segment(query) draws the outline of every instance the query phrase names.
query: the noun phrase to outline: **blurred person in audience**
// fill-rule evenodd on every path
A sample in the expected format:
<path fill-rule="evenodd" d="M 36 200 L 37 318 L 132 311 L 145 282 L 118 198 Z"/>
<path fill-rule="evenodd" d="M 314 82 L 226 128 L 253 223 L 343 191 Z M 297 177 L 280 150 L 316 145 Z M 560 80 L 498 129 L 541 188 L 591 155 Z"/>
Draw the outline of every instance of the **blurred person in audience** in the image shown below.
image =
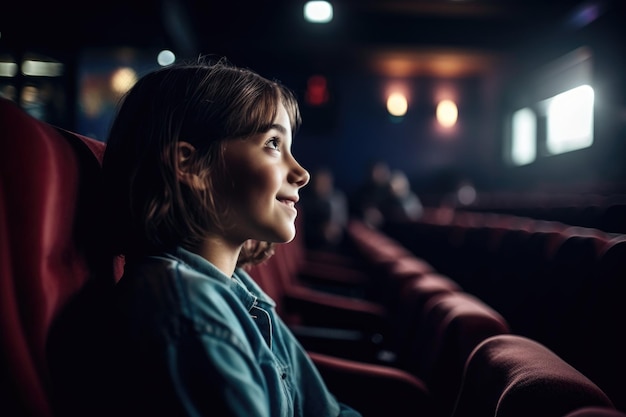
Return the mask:
<path fill-rule="evenodd" d="M 423 212 L 423 206 L 421 201 L 417 194 L 412 190 L 410 182 L 405 172 L 401 170 L 395 170 L 391 172 L 389 184 L 389 192 L 387 196 L 381 203 L 380 208 L 384 221 L 414 221 L 420 218 Z"/>
<path fill-rule="evenodd" d="M 317 249 L 339 249 L 343 243 L 349 215 L 348 201 L 344 192 L 335 186 L 333 172 L 327 167 L 321 167 L 311 176 L 311 184 L 303 190 L 302 201 L 304 225 L 304 236 L 307 247 Z"/>
<path fill-rule="evenodd" d="M 15 102 L 17 99 L 17 90 L 14 85 L 10 84 L 8 84 L 0 86 L 0 97 L 5 98 L 7 99 Z"/>
<path fill-rule="evenodd" d="M 365 182 L 356 190 L 352 197 L 350 204 L 351 213 L 368 224 L 375 227 L 379 226 L 383 221 L 383 215 L 381 211 L 381 203 L 388 198 L 390 191 L 391 170 L 387 162 L 382 160 L 376 160 L 368 166 Z"/>
<path fill-rule="evenodd" d="M 471 179 L 467 178 L 462 178 L 456 182 L 452 190 L 442 195 L 438 209 L 439 215 L 443 221 L 452 217 L 455 210 L 462 209 L 477 203 L 478 199 L 478 193 Z"/>
<path fill-rule="evenodd" d="M 470 206 L 476 203 L 477 199 L 477 191 L 473 183 L 470 179 L 465 178 L 460 181 L 457 185 L 455 192 L 455 199 L 457 207 L 461 207 Z"/>

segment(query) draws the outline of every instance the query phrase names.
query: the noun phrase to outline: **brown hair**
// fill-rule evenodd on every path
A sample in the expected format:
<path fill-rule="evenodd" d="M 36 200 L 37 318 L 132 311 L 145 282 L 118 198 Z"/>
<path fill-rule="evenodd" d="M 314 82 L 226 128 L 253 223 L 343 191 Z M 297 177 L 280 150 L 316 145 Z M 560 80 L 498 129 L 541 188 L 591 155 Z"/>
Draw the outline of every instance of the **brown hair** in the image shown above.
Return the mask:
<path fill-rule="evenodd" d="M 103 164 L 105 186 L 111 216 L 110 235 L 111 248 L 115 253 L 130 256 L 158 252 L 164 249 L 182 246 L 188 249 L 196 248 L 209 230 L 223 230 L 222 216 L 218 211 L 216 185 L 226 179 L 226 168 L 223 163 L 221 144 L 227 140 L 247 137 L 270 129 L 281 102 L 286 108 L 294 135 L 300 126 L 301 118 L 295 94 L 277 81 L 267 79 L 248 69 L 238 68 L 223 59 L 211 62 L 201 57 L 196 62 L 175 64 L 152 72 L 139 79 L 123 98 L 108 138 Z M 177 146 L 180 141 L 188 142 L 195 147 L 191 170 L 202 175 L 207 185 L 202 189 L 190 187 L 179 181 L 176 173 L 178 168 Z M 239 259 L 238 265 L 261 262 L 273 253 L 272 243 L 250 241 L 245 244 Z"/>

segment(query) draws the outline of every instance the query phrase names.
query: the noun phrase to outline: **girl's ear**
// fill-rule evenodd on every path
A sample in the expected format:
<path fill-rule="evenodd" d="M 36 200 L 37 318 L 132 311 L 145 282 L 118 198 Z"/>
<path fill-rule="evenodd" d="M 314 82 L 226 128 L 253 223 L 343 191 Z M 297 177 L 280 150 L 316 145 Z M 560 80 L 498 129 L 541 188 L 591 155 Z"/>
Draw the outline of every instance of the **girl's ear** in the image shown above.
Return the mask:
<path fill-rule="evenodd" d="M 178 180 L 192 188 L 200 189 L 204 189 L 206 186 L 202 180 L 201 176 L 196 172 L 193 171 L 193 164 L 194 154 L 196 151 L 194 146 L 187 142 L 182 141 L 178 142 L 176 150 L 177 154 L 177 176 Z"/>

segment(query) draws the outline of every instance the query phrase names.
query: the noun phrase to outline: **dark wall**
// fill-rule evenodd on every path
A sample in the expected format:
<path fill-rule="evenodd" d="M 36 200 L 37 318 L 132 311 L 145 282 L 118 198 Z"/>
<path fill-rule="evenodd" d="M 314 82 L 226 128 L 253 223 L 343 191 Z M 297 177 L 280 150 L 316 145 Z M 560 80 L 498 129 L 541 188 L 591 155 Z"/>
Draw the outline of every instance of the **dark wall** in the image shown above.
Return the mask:
<path fill-rule="evenodd" d="M 364 178 L 368 163 L 375 159 L 387 160 L 391 167 L 405 170 L 417 192 L 432 193 L 450 191 L 462 177 L 471 179 L 480 190 L 530 191 L 538 189 L 572 191 L 600 191 L 623 188 L 626 183 L 626 87 L 626 56 L 621 39 L 625 39 L 623 5 L 599 15 L 597 19 L 583 27 L 570 26 L 566 20 L 542 33 L 530 34 L 507 52 L 508 60 L 485 76 L 456 79 L 440 79 L 421 77 L 405 80 L 413 96 L 406 117 L 393 120 L 384 109 L 384 87 L 391 80 L 371 74 L 341 74 L 330 77 L 334 102 L 325 109 L 303 108 L 304 124 L 294 143 L 294 153 L 310 171 L 321 165 L 330 166 L 335 172 L 337 186 L 352 191 Z M 509 166 L 503 158 L 506 138 L 506 120 L 519 102 L 519 97 L 528 94 L 537 82 L 538 69 L 580 47 L 589 48 L 593 58 L 593 86 L 596 93 L 596 105 L 594 143 L 590 148 L 548 157 L 542 156 L 534 163 L 521 167 Z M 458 96 L 459 121 L 454 133 L 444 134 L 435 128 L 433 96 L 440 85 L 450 85 Z M 286 83 L 297 87 L 303 85 L 305 75 L 283 76 Z"/>
<path fill-rule="evenodd" d="M 389 116 L 385 107 L 385 87 L 391 80 L 373 75 L 356 75 L 347 74 L 335 76 L 332 82 L 333 102 L 325 108 L 313 108 L 303 105 L 303 125 L 294 142 L 294 153 L 304 166 L 313 171 L 320 166 L 330 166 L 335 173 L 337 185 L 350 193 L 364 180 L 369 163 L 375 160 L 386 160 L 391 168 L 404 170 L 412 181 L 414 188 L 424 190 L 446 186 L 451 176 L 471 175 L 471 171 L 484 167 L 494 157 L 492 149 L 488 149 L 495 139 L 484 137 L 491 132 L 483 128 L 489 120 L 487 109 L 489 97 L 485 90 L 485 80 L 478 78 L 448 79 L 436 79 L 425 77 L 404 80 L 411 92 L 408 114 L 401 118 Z M 442 87 L 454 90 L 459 110 L 459 119 L 456 127 L 449 131 L 443 131 L 435 122 L 435 92 Z M 285 84 L 298 85 L 298 81 L 291 83 L 292 79 L 285 77 Z"/>
<path fill-rule="evenodd" d="M 626 32 L 623 22 L 626 17 L 623 2 L 605 2 L 613 7 L 600 10 L 596 19 L 583 26 L 577 25 L 572 14 L 548 31 L 530 36 L 516 50 L 510 67 L 514 69 L 509 74 L 500 95 L 498 120 L 504 132 L 504 122 L 508 114 L 527 97 L 541 94 L 537 87 L 540 82 L 541 68 L 569 53 L 583 47 L 590 51 L 592 58 L 591 84 L 595 91 L 594 142 L 590 148 L 543 158 L 530 165 L 516 168 L 502 164 L 500 188 L 527 190 L 537 189 L 602 192 L 625 191 L 626 173 L 624 161 L 626 157 L 626 67 L 626 49 L 622 40 L 626 38 Z M 503 140 L 497 144 L 502 148 Z"/>

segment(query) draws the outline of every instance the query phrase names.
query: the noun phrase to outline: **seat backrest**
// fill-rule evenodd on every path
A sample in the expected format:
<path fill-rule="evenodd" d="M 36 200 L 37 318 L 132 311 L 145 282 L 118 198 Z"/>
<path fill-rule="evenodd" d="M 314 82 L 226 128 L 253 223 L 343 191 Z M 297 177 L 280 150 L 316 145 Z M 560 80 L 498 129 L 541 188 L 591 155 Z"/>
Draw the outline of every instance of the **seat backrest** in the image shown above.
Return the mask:
<path fill-rule="evenodd" d="M 609 242 L 601 255 L 593 282 L 593 286 L 588 295 L 589 304 L 585 306 L 586 318 L 585 322 L 580 323 L 580 331 L 586 339 L 581 345 L 577 347 L 579 368 L 603 389 L 610 397 L 618 409 L 626 411 L 626 342 L 623 337 L 624 333 L 623 319 L 626 315 L 626 305 L 624 301 L 626 294 L 626 235 L 618 235 Z"/>
<path fill-rule="evenodd" d="M 463 291 L 461 287 L 452 279 L 444 275 L 433 272 L 418 274 L 412 278 L 407 278 L 407 282 L 403 285 L 399 298 L 396 303 L 397 307 L 395 311 L 394 321 L 397 323 L 398 334 L 396 338 L 397 342 L 397 349 L 400 361 L 408 363 L 412 363 L 413 348 L 416 342 L 415 338 L 419 337 L 417 330 L 421 322 L 424 312 L 425 307 L 430 300 L 444 293 L 449 293 L 457 291 Z"/>
<path fill-rule="evenodd" d="M 485 340 L 474 349 L 467 361 L 460 390 L 452 417 L 492 416 L 497 417 L 559 417 L 583 407 L 596 406 L 615 408 L 613 404 L 605 392 L 584 375 L 543 344 L 519 335 L 509 334 L 493 336 Z"/>
<path fill-rule="evenodd" d="M 370 261 L 370 266 L 374 268 L 382 267 L 386 268 L 388 264 L 393 262 L 402 257 L 414 257 L 415 255 L 399 242 L 377 229 L 371 227 L 361 220 L 351 219 L 346 230 L 348 237 L 362 256 Z"/>
<path fill-rule="evenodd" d="M 365 363 L 327 355 L 316 352 L 308 352 L 332 393 L 341 401 L 352 406 L 362 412 L 363 416 L 441 416 L 426 384 L 418 378 L 403 370 L 394 367 Z"/>
<path fill-rule="evenodd" d="M 427 383 L 436 399 L 446 411 L 450 412 L 460 386 L 465 364 L 473 349 L 484 340 L 492 336 L 511 333 L 510 325 L 500 314 L 478 298 L 463 291 L 444 292 L 431 298 L 424 307 L 421 322 L 418 327 L 414 351 L 417 368 L 413 371 Z"/>
<path fill-rule="evenodd" d="M 547 269 L 542 283 L 534 288 L 533 310 L 537 317 L 535 338 L 569 361 L 577 355 L 578 345 L 585 342 L 588 336 L 580 327 L 589 317 L 589 298 L 594 292 L 594 288 L 598 285 L 595 274 L 599 267 L 601 252 L 608 245 L 609 237 L 602 235 L 581 234 L 568 231 L 566 237 L 556 250 L 553 260 Z"/>
<path fill-rule="evenodd" d="M 589 406 L 591 407 L 583 407 L 572 412 L 562 417 L 626 417 L 626 412 L 625 412 L 609 407 Z"/>
<path fill-rule="evenodd" d="M 0 98 L 0 124 L 2 131 L 0 138 L 0 388 L 0 414 L 15 416 L 52 416 L 55 408 L 54 389 L 48 357 L 53 327 L 71 300 L 91 282 L 96 282 L 94 270 L 101 272 L 103 277 L 113 277 L 113 263 L 101 256 L 100 227 L 101 194 L 97 186 L 100 180 L 100 161 L 105 147 L 103 143 L 57 128 L 33 118 L 11 101 Z"/>

